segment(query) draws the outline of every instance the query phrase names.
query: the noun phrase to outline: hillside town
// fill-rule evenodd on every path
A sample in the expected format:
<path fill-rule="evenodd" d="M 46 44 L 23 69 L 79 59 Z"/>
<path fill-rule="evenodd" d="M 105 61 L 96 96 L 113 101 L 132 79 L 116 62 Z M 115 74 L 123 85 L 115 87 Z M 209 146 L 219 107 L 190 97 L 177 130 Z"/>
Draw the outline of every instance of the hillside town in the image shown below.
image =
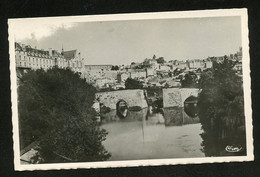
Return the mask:
<path fill-rule="evenodd" d="M 220 62 L 226 58 L 236 62 L 234 69 L 238 75 L 242 77 L 242 46 L 236 53 L 223 56 L 213 56 L 202 59 L 176 59 L 167 61 L 162 57 L 158 57 L 154 55 L 150 58 L 143 59 L 143 62 L 134 62 L 123 65 L 88 65 L 88 62 L 86 58 L 82 57 L 80 51 L 76 49 L 67 51 L 62 48 L 60 52 L 57 50 L 51 48 L 47 49 L 40 49 L 21 43 L 15 42 L 15 57 L 16 61 L 17 75 L 28 70 L 35 70 L 41 68 L 45 70 L 54 66 L 61 68 L 70 68 L 71 70 L 80 74 L 82 78 L 85 78 L 87 82 L 95 86 L 99 91 L 107 91 L 125 89 L 126 87 L 126 81 L 128 78 L 133 79 L 142 84 L 142 88 L 157 87 L 164 88 L 181 87 L 181 81 L 187 73 L 194 74 L 199 79 L 202 71 L 213 67 L 213 61 Z"/>

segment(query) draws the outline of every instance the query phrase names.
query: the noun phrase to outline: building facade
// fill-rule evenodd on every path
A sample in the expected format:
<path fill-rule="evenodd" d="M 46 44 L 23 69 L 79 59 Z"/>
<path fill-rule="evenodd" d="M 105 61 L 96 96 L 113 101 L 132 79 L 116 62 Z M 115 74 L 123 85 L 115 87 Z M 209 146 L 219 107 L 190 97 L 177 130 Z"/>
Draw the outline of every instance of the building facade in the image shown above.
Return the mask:
<path fill-rule="evenodd" d="M 16 67 L 19 68 L 24 68 L 36 70 L 37 69 L 42 69 L 46 70 L 51 67 L 56 66 L 60 68 L 65 68 L 69 67 L 72 70 L 77 72 L 81 72 L 83 67 L 84 60 L 80 56 L 80 52 L 77 53 L 77 50 L 72 51 L 74 52 L 68 51 L 63 51 L 60 53 L 56 50 L 51 49 L 47 50 L 34 48 L 29 45 L 27 45 L 15 42 L 15 55 Z"/>

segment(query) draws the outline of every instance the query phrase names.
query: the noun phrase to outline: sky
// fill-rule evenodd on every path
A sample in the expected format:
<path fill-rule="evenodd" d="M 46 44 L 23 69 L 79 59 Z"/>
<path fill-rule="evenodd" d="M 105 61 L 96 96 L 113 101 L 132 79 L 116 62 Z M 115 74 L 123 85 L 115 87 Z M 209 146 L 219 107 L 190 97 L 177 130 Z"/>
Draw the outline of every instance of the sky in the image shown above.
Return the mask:
<path fill-rule="evenodd" d="M 151 58 L 154 54 L 158 57 L 164 57 L 166 61 L 173 60 L 204 59 L 210 56 L 220 56 L 232 54 L 238 51 L 239 47 L 242 46 L 241 37 L 241 20 L 239 16 L 229 17 L 215 17 L 193 18 L 171 19 L 161 19 L 114 21 L 92 22 L 79 22 L 75 23 L 69 22 L 42 22 L 40 19 L 36 21 L 17 21 L 14 25 L 14 33 L 16 42 L 20 42 L 41 49 L 47 50 L 50 48 L 61 51 L 62 47 L 66 50 L 78 49 L 85 60 L 85 64 L 129 64 L 132 62 L 141 62 L 146 58 Z"/>

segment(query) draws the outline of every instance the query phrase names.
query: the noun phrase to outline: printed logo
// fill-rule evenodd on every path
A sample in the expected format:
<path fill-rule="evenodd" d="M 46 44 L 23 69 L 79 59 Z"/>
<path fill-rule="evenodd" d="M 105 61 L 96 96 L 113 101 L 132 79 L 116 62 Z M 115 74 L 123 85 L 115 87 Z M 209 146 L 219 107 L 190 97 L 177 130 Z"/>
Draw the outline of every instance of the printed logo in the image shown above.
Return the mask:
<path fill-rule="evenodd" d="M 242 147 L 238 148 L 240 147 L 235 147 L 231 146 L 227 145 L 229 146 L 226 146 L 225 150 L 228 152 L 238 152 L 242 150 Z"/>

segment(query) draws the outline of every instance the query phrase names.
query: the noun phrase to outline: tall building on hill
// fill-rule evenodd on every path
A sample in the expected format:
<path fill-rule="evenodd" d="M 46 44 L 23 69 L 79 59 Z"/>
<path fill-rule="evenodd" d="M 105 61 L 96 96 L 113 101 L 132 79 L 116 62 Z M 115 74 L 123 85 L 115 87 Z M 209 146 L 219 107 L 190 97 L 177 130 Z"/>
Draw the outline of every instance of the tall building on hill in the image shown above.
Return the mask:
<path fill-rule="evenodd" d="M 237 53 L 237 59 L 238 61 L 242 61 L 242 47 L 239 47 L 239 51 Z"/>
<path fill-rule="evenodd" d="M 56 50 L 51 49 L 47 50 L 34 48 L 29 45 L 27 45 L 15 42 L 15 55 L 16 67 L 18 68 L 31 69 L 36 70 L 34 69 L 39 69 L 41 68 L 45 70 L 49 68 L 54 66 L 58 66 L 60 68 L 67 68 L 67 67 L 71 68 L 71 70 L 78 72 L 82 72 L 83 67 L 84 63 L 84 59 L 80 57 L 80 52 L 77 52 L 77 50 L 65 51 L 63 51 L 63 48 L 61 53 Z"/>

